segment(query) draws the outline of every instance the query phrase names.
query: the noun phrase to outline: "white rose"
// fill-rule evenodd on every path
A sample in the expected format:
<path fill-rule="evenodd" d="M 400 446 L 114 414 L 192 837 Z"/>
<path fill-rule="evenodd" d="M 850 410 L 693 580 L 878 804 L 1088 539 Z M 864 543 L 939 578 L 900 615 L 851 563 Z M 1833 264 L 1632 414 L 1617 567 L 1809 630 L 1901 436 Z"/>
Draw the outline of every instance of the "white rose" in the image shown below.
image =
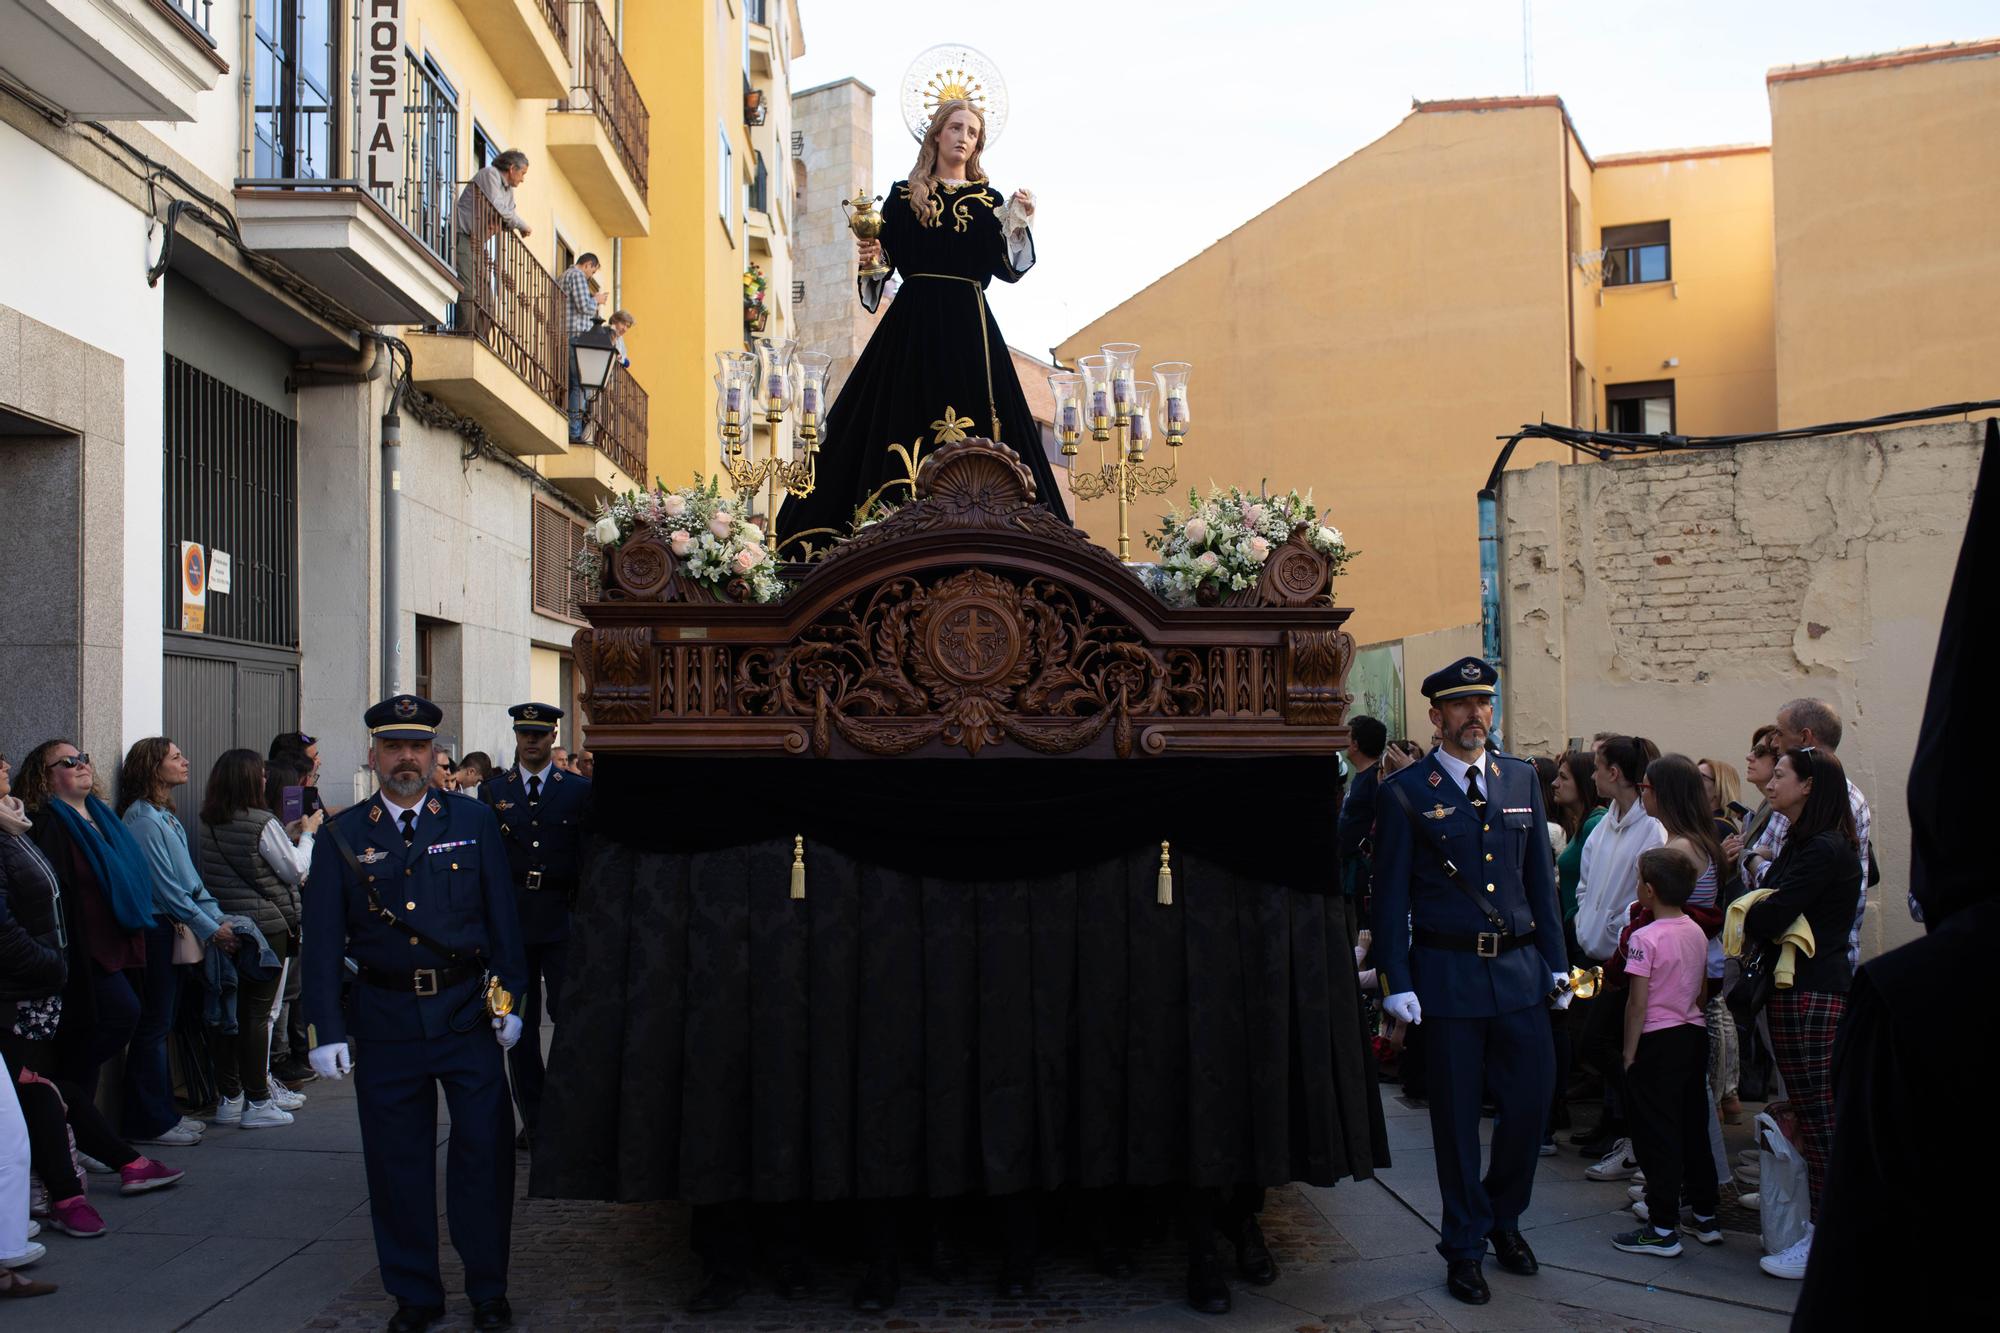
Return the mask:
<path fill-rule="evenodd" d="M 1328 525 L 1323 525 L 1318 528 L 1317 535 L 1318 541 L 1324 546 L 1336 546 L 1344 544 L 1344 538 L 1338 529 Z"/>
<path fill-rule="evenodd" d="M 660 510 L 666 517 L 677 517 L 683 514 L 687 507 L 687 500 L 680 495 L 671 493 L 664 496 L 660 501 Z"/>
<path fill-rule="evenodd" d="M 1195 563 L 1204 571 L 1213 570 L 1219 562 L 1217 554 L 1212 551 L 1205 551 L 1198 556 Z"/>
<path fill-rule="evenodd" d="M 1268 558 L 1271 548 L 1270 542 L 1262 536 L 1254 536 L 1249 539 L 1246 549 L 1249 557 L 1253 562 L 1262 563 Z"/>
<path fill-rule="evenodd" d="M 593 529 L 592 535 L 600 545 L 607 545 L 617 542 L 620 536 L 619 526 L 613 517 L 606 515 L 598 520 Z"/>
<path fill-rule="evenodd" d="M 1243 512 L 1246 525 L 1253 528 L 1260 527 L 1266 518 L 1266 507 L 1259 503 L 1253 503 L 1246 506 Z"/>
<path fill-rule="evenodd" d="M 719 539 L 726 539 L 732 534 L 734 525 L 732 518 L 725 512 L 718 511 L 708 524 L 708 531 Z"/>
<path fill-rule="evenodd" d="M 670 548 L 675 556 L 684 558 L 693 550 L 693 540 L 690 534 L 685 530 L 675 530 L 669 536 Z"/>
<path fill-rule="evenodd" d="M 1183 534 L 1188 544 L 1197 546 L 1204 543 L 1209 535 L 1208 526 L 1204 521 L 1198 518 L 1189 520 L 1183 527 Z"/>

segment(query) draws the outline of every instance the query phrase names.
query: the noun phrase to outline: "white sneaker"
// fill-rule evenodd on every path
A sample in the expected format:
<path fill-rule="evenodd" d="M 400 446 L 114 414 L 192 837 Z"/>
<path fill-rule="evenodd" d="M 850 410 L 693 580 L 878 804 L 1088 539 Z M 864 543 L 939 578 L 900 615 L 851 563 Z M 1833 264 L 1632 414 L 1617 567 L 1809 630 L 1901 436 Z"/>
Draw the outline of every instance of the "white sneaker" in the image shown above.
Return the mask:
<path fill-rule="evenodd" d="M 288 1112 L 297 1110 L 304 1105 L 307 1099 L 304 1094 L 295 1092 L 273 1079 L 269 1085 L 272 1100 L 280 1109 Z"/>
<path fill-rule="evenodd" d="M 1740 1184 L 1753 1189 L 1758 1187 L 1761 1182 L 1761 1172 L 1759 1168 L 1745 1165 L 1739 1165 L 1734 1168 L 1733 1177 Z"/>
<path fill-rule="evenodd" d="M 1756 1190 L 1738 1195 L 1737 1203 L 1753 1211 L 1761 1211 L 1761 1193 Z"/>
<path fill-rule="evenodd" d="M 0 1256 L 0 1268 L 16 1269 L 33 1264 L 45 1256 L 47 1248 L 38 1242 L 30 1240 L 22 1252 L 12 1256 Z"/>
<path fill-rule="evenodd" d="M 99 1160 L 79 1151 L 75 1154 L 79 1162 L 87 1172 L 95 1174 L 113 1174 L 115 1170 Z"/>
<path fill-rule="evenodd" d="M 1633 1176 L 1639 1169 L 1629 1138 L 1620 1138 L 1600 1161 L 1585 1170 L 1585 1174 L 1588 1179 L 1605 1182 L 1625 1180 Z"/>
<path fill-rule="evenodd" d="M 183 1116 L 179 1123 L 179 1128 L 193 1133 L 199 1136 L 205 1133 L 208 1126 L 206 1122 L 191 1117 Z"/>
<path fill-rule="evenodd" d="M 1806 1274 L 1814 1228 L 1809 1224 L 1805 1235 L 1781 1253 L 1760 1258 L 1759 1266 L 1767 1274 L 1787 1280 L 1802 1280 Z"/>
<path fill-rule="evenodd" d="M 216 1112 L 211 1119 L 212 1123 L 219 1125 L 232 1125 L 239 1124 L 244 1114 L 245 1102 L 244 1096 L 240 1094 L 234 1097 L 222 1097 L 218 1099 Z"/>
<path fill-rule="evenodd" d="M 240 1128 L 245 1129 L 285 1126 L 293 1123 L 294 1117 L 270 1100 L 247 1102 L 239 1122 Z"/>
<path fill-rule="evenodd" d="M 1632 1203 L 1630 1210 L 1633 1216 L 1642 1223 L 1650 1223 L 1650 1208 L 1643 1200 L 1637 1200 Z"/>
<path fill-rule="evenodd" d="M 194 1146 L 200 1142 L 202 1135 L 184 1128 L 179 1122 L 156 1137 L 130 1140 L 135 1144 L 181 1147 Z"/>
<path fill-rule="evenodd" d="M 1628 1197 L 1634 1201 L 1644 1200 L 1646 1191 L 1643 1182 L 1635 1182 L 1628 1187 Z"/>
<path fill-rule="evenodd" d="M 1740 1149 L 1736 1155 L 1737 1161 L 1741 1164 L 1755 1167 L 1760 1164 L 1761 1156 L 1761 1150 L 1756 1148 Z"/>
<path fill-rule="evenodd" d="M 1645 1183 L 1645 1174 L 1643 1170 L 1635 1170 L 1629 1178 L 1632 1184 L 1643 1186 Z"/>
<path fill-rule="evenodd" d="M 40 1222 L 31 1217 L 27 1224 L 26 1236 L 31 1239 L 39 1235 L 41 1230 Z"/>

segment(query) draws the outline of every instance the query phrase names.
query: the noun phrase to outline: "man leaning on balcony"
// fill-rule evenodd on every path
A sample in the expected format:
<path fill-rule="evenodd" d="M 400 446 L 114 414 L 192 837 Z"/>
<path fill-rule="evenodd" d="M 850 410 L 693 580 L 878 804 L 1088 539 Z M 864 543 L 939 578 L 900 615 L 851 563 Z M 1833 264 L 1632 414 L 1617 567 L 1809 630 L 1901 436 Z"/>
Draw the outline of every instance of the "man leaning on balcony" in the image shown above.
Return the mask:
<path fill-rule="evenodd" d="M 532 234 L 532 228 L 517 212 L 514 190 L 526 177 L 530 161 L 524 152 L 510 149 L 497 155 L 491 163 L 476 172 L 462 190 L 456 204 L 457 247 L 455 256 L 457 272 L 465 296 L 457 306 L 455 326 L 469 332 L 473 327 L 472 311 L 477 303 L 476 294 L 484 285 L 481 262 L 487 242 L 504 228 L 525 237 Z"/>
<path fill-rule="evenodd" d="M 609 296 L 592 282 L 600 268 L 600 261 L 594 253 L 586 252 L 579 256 L 559 277 L 566 337 L 572 346 L 567 406 L 570 443 L 581 443 L 584 438 L 585 393 L 580 382 L 574 349 L 575 340 L 602 320 L 597 307 Z"/>

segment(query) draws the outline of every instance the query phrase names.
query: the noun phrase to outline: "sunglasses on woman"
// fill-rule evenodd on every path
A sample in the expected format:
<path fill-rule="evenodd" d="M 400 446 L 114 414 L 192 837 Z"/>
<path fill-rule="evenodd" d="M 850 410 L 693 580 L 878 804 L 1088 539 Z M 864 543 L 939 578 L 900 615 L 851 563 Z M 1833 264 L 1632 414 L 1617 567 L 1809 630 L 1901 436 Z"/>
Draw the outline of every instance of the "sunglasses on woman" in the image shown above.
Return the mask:
<path fill-rule="evenodd" d="M 90 766 L 91 762 L 90 756 L 87 752 L 54 760 L 47 765 L 48 769 L 64 768 L 71 769 Z"/>

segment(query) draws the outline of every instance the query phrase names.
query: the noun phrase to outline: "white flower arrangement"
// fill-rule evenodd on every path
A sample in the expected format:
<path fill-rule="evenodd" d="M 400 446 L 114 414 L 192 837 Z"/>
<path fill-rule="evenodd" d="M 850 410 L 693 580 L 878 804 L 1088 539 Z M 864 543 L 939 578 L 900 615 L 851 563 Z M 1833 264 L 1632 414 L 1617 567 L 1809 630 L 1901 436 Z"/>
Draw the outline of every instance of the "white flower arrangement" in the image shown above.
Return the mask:
<path fill-rule="evenodd" d="M 1249 494 L 1234 486 L 1226 490 L 1213 490 L 1205 501 L 1191 488 L 1187 515 L 1172 510 L 1163 520 L 1160 533 L 1146 535 L 1147 546 L 1161 553 L 1158 563 L 1144 567 L 1146 581 L 1163 600 L 1183 607 L 1197 604 L 1204 589 L 1219 597 L 1254 586 L 1272 552 L 1302 524 L 1311 548 L 1329 559 L 1335 576 L 1352 556 L 1339 529 L 1323 521 L 1309 494 L 1303 497 L 1295 490 L 1275 496 Z"/>
<path fill-rule="evenodd" d="M 576 557 L 576 570 L 595 588 L 601 587 L 606 551 L 644 531 L 672 551 L 683 576 L 722 595 L 735 579 L 742 579 L 751 600 L 761 604 L 779 599 L 785 589 L 763 531 L 751 522 L 738 503 L 722 496 L 717 477 L 702 481 L 698 474 L 692 486 L 671 491 L 659 485 L 651 492 L 628 491 L 602 507 L 590 531 L 590 541 Z"/>

